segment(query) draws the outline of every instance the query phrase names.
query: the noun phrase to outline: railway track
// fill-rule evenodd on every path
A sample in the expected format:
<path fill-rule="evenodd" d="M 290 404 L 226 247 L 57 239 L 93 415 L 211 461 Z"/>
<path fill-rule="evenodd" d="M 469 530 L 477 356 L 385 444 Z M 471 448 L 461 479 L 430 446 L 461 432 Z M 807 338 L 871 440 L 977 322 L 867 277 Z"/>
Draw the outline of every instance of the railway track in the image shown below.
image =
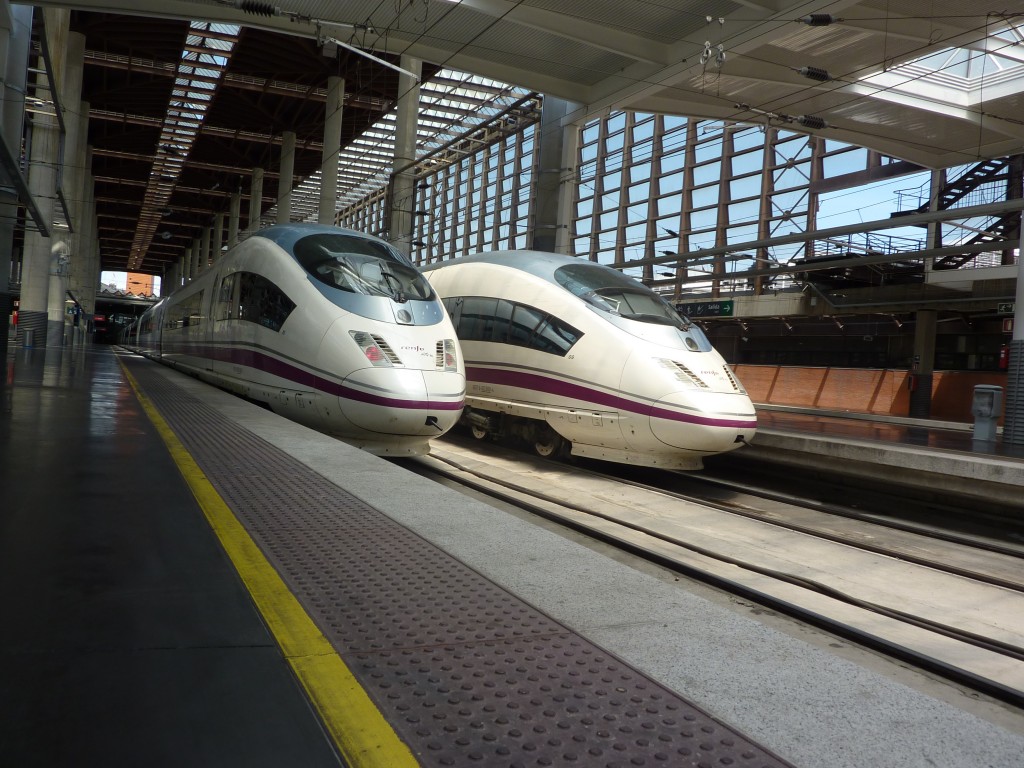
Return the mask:
<path fill-rule="evenodd" d="M 430 456 L 417 461 L 422 470 L 558 522 L 669 568 L 944 677 L 956 683 L 1020 707 L 1024 701 L 1024 547 L 963 535 L 937 537 L 927 530 L 907 530 L 831 511 L 821 504 L 715 481 L 696 493 L 687 477 L 688 492 L 673 490 L 677 483 L 666 473 L 664 487 L 637 482 L 490 446 L 487 455 L 455 442 L 436 443 Z"/>

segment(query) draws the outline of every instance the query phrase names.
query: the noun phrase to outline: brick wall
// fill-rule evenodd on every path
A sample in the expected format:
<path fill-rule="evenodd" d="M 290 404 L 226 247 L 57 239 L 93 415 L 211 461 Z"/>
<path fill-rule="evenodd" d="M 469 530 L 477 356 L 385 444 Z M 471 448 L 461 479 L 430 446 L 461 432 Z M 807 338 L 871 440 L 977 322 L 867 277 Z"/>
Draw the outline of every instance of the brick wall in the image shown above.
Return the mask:
<path fill-rule="evenodd" d="M 908 371 L 904 370 L 851 369 L 818 367 L 765 366 L 740 364 L 735 366 L 735 372 L 755 403 L 760 403 L 899 416 L 907 416 L 909 411 Z M 1005 399 L 1006 374 L 997 372 L 936 371 L 933 377 L 931 419 L 972 423 L 971 405 L 974 386 L 980 384 L 1003 386 Z"/>

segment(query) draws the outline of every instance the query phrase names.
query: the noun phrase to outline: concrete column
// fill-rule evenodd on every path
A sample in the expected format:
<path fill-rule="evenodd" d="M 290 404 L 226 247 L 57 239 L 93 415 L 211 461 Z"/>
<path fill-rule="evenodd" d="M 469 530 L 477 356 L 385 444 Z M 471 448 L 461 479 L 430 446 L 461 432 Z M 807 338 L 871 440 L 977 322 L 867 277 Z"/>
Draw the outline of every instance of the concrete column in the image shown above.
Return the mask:
<path fill-rule="evenodd" d="M 561 145 L 562 156 L 559 174 L 559 184 L 557 196 L 557 210 L 555 224 L 555 253 L 574 254 L 571 224 L 575 213 L 576 197 L 576 166 L 580 135 L 579 125 L 575 124 L 566 124 L 561 127 L 562 138 Z M 568 109 L 573 109 L 571 104 Z"/>
<path fill-rule="evenodd" d="M 279 224 L 288 223 L 290 219 L 291 207 L 291 193 L 294 180 L 294 167 L 296 136 L 295 131 L 285 131 L 282 136 L 282 144 L 278 193 L 276 222 Z"/>
<path fill-rule="evenodd" d="M 61 263 L 67 249 L 66 245 L 34 231 L 26 231 L 19 319 L 19 336 L 31 331 L 34 346 L 44 347 L 51 342 L 62 343 L 64 332 L 64 289 L 67 269 Z M 58 171 L 60 135 L 56 118 L 36 113 L 32 122 L 28 182 L 30 192 L 46 225 L 53 221 Z M 69 11 L 65 9 L 44 9 L 44 14 L 55 76 L 58 80 L 64 69 L 63 56 L 67 49 Z M 49 88 L 43 61 L 39 58 L 37 79 L 43 87 Z M 55 284 L 51 290 L 51 277 Z"/>
<path fill-rule="evenodd" d="M 187 261 L 188 265 L 187 280 L 189 283 L 197 277 L 198 269 L 198 239 L 194 239 L 190 244 L 187 251 Z"/>
<path fill-rule="evenodd" d="M 0 80 L 3 90 L 0 100 L 2 139 L 14 157 L 18 157 L 24 131 L 24 97 L 30 48 L 33 10 L 31 6 L 8 5 L 12 21 L 12 28 L 0 30 Z M 18 208 L 18 196 L 9 190 L 0 191 L 0 361 L 6 360 L 9 316 L 13 303 L 13 297 L 9 290 L 9 280 L 13 267 L 15 225 L 17 220 Z"/>
<path fill-rule="evenodd" d="M 58 285 L 54 286 L 51 278 L 49 315 L 52 324 L 59 316 L 59 336 L 57 327 L 48 328 L 48 346 L 52 343 L 72 343 L 84 330 L 85 317 L 81 316 L 69 316 L 65 310 L 68 289 L 78 298 L 81 292 L 82 273 L 85 266 L 77 243 L 82 217 L 81 191 L 84 166 L 84 143 L 81 139 L 81 120 L 80 116 L 85 37 L 80 33 L 67 31 L 65 35 L 65 49 L 61 58 L 54 56 L 54 75 L 58 82 L 65 131 L 63 155 L 59 181 L 67 209 L 70 230 L 54 233 L 54 242 L 63 241 L 63 246 L 58 245 L 60 263 L 56 274 Z"/>
<path fill-rule="evenodd" d="M 930 418 L 930 411 L 937 327 L 937 310 L 918 310 L 915 315 L 914 356 L 910 365 L 911 387 L 909 413 L 910 417 L 925 419 Z"/>
<path fill-rule="evenodd" d="M 228 233 L 228 247 L 230 248 L 238 243 L 241 196 L 240 192 L 236 192 L 231 194 L 230 203 Z"/>
<path fill-rule="evenodd" d="M 80 300 L 89 320 L 89 328 L 91 331 L 91 318 L 95 314 L 96 296 L 101 275 L 96 222 L 95 180 L 90 171 L 92 155 L 91 148 L 86 147 L 81 192 L 82 205 L 81 228 L 76 241 L 82 265 L 82 276 Z M 88 109 L 82 115 L 83 125 L 88 123 Z"/>
<path fill-rule="evenodd" d="M 25 253 L 22 268 L 22 300 L 18 314 L 18 334 L 32 333 L 34 346 L 46 347 L 49 326 L 50 254 L 51 239 L 34 230 L 28 230 L 25 234 Z M 36 115 L 32 125 L 32 145 L 29 157 L 29 192 L 35 201 L 44 221 L 53 222 L 53 207 L 56 191 L 58 131 L 56 121 L 47 115 Z M 39 74 L 36 78 L 45 81 L 45 75 Z"/>
<path fill-rule="evenodd" d="M 340 150 L 343 105 L 345 88 L 345 79 L 331 75 L 328 82 L 327 101 L 321 170 L 321 192 L 319 202 L 318 223 L 334 225 L 337 205 L 337 187 L 338 165 Z"/>
<path fill-rule="evenodd" d="M 198 278 L 202 271 L 202 261 L 201 238 L 197 236 L 193 239 L 192 246 L 193 272 L 192 275 L 193 279 Z"/>
<path fill-rule="evenodd" d="M 528 248 L 552 252 L 557 250 L 557 243 L 565 241 L 564 237 L 560 240 L 557 236 L 559 227 L 566 224 L 560 220 L 564 213 L 561 197 L 568 194 L 571 202 L 571 186 L 563 182 L 566 176 L 562 169 L 574 165 L 575 159 L 565 165 L 565 144 L 566 132 L 562 126 L 561 121 L 573 107 L 570 102 L 561 99 L 545 97 L 542 109 L 541 123 L 536 135 L 539 168 L 534 205 L 534 231 L 528 234 Z"/>
<path fill-rule="evenodd" d="M 161 284 L 160 297 L 166 297 L 170 295 L 173 289 L 174 277 L 177 269 L 177 265 L 172 263 L 165 266 L 161 279 Z"/>
<path fill-rule="evenodd" d="M 252 172 L 251 190 L 249 208 L 249 217 L 247 231 L 250 235 L 260 230 L 260 218 L 262 211 L 262 199 L 264 175 L 264 169 L 260 168 L 254 168 Z"/>
<path fill-rule="evenodd" d="M 86 293 L 96 277 L 92 274 L 90 260 L 91 244 L 88 238 L 88 215 L 87 187 L 90 179 L 88 162 L 91 157 L 86 140 L 88 136 L 88 103 L 78 100 L 73 113 L 69 109 L 65 115 L 66 124 L 75 123 L 75 130 L 68 132 L 69 139 L 65 148 L 65 173 L 63 185 L 73 228 L 69 241 L 72 256 L 70 280 L 70 289 L 80 303 L 83 313 L 76 336 L 80 337 L 87 331 L 94 309 L 86 300 Z M 79 60 L 84 49 L 84 36 L 72 32 L 71 37 L 80 39 L 83 49 L 79 54 Z M 81 72 L 79 68 L 78 89 L 80 94 Z M 73 132 L 74 140 L 70 140 Z"/>
<path fill-rule="evenodd" d="M 205 227 L 201 230 L 199 250 L 199 272 L 201 273 L 209 269 L 211 233 L 209 227 Z"/>
<path fill-rule="evenodd" d="M 211 264 L 215 265 L 221 258 L 223 244 L 224 226 L 225 214 L 222 212 L 215 214 L 212 234 L 211 253 Z"/>
<path fill-rule="evenodd" d="M 386 223 L 389 241 L 400 251 L 407 256 L 411 255 L 414 225 L 416 145 L 420 89 L 418 79 L 404 73 L 399 73 L 395 143 L 389 211 L 391 219 Z M 418 76 L 422 70 L 422 61 L 403 54 L 400 63 L 401 68 Z"/>

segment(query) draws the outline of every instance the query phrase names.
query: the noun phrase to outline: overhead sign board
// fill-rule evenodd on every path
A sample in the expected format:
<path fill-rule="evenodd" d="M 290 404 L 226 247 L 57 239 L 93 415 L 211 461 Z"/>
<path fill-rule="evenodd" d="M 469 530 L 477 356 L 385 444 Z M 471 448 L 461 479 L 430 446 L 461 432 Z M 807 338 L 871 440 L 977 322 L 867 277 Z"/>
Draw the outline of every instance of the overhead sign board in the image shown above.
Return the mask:
<path fill-rule="evenodd" d="M 734 313 L 734 304 L 733 300 L 722 300 L 717 301 L 694 303 L 680 303 L 676 304 L 676 309 L 680 312 L 692 318 L 719 317 L 731 317 Z"/>

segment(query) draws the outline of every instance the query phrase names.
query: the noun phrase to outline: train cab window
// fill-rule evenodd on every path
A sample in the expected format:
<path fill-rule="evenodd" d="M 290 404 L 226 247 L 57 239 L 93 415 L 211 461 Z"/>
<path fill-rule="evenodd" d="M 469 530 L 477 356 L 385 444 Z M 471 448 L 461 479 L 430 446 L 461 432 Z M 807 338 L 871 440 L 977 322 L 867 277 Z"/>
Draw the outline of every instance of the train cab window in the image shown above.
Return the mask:
<path fill-rule="evenodd" d="M 696 352 L 708 352 L 712 350 L 712 346 L 702 330 L 687 317 L 679 313 L 672 304 L 637 281 L 612 268 L 591 262 L 581 260 L 578 264 L 567 265 L 556 269 L 554 279 L 565 289 L 584 300 L 596 309 L 627 320 L 653 325 L 665 325 L 676 329 L 687 349 Z"/>
<path fill-rule="evenodd" d="M 295 256 L 306 271 L 320 283 L 346 292 L 388 298 L 400 302 L 432 299 L 434 295 L 431 286 L 415 267 L 402 254 L 387 243 L 343 234 L 323 233 L 308 236 L 297 241 L 294 247 Z"/>
<path fill-rule="evenodd" d="M 277 286 L 262 276 L 252 273 L 244 272 L 235 274 L 239 281 L 238 318 L 254 323 L 274 331 L 279 331 L 287 318 L 296 306 Z"/>
<path fill-rule="evenodd" d="M 681 329 L 689 325 L 670 303 L 640 283 L 616 270 L 606 266 L 581 260 L 579 264 L 568 265 L 558 268 L 554 274 L 555 280 L 564 288 L 600 310 L 628 319 L 646 323 L 668 325 Z"/>

